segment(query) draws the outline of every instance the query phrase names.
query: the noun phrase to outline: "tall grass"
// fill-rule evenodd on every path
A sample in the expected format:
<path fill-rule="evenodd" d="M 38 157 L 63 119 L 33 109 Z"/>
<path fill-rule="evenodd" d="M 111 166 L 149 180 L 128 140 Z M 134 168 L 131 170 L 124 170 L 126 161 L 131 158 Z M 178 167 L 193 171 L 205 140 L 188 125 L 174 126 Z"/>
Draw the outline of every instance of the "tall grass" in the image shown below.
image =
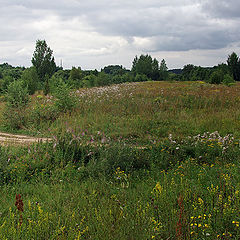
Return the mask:
<path fill-rule="evenodd" d="M 232 87 L 207 85 L 199 82 L 189 83 L 148 82 L 121 85 L 103 88 L 83 89 L 77 92 L 79 100 L 76 111 L 56 114 L 53 109 L 44 106 L 54 106 L 54 97 L 34 97 L 29 109 L 36 109 L 29 116 L 29 128 L 31 132 L 38 131 L 52 135 L 53 141 L 48 143 L 41 143 L 25 147 L 1 147 L 0 152 L 0 239 L 173 239 L 212 239 L 240 239 L 240 183 L 240 164 L 239 160 L 240 148 L 238 123 L 239 119 L 239 83 Z"/>

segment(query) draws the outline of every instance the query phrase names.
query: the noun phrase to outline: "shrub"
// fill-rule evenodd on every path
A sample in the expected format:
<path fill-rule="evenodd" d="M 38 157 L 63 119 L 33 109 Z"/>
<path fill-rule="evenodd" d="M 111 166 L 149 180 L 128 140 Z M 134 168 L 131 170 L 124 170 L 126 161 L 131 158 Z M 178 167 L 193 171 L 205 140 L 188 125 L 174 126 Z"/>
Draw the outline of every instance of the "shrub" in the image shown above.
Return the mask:
<path fill-rule="evenodd" d="M 82 83 L 81 81 L 82 87 L 88 87 L 86 88 L 90 87 L 93 87 L 94 85 L 94 84 L 96 77 L 94 74 L 90 74 L 90 75 L 85 76 L 82 81 Z"/>
<path fill-rule="evenodd" d="M 148 81 L 149 79 L 146 75 L 142 74 L 137 74 L 135 78 L 135 82 L 139 82 Z"/>
<path fill-rule="evenodd" d="M 38 129 L 40 129 L 42 124 L 42 123 L 46 123 L 48 121 L 55 121 L 58 116 L 58 109 L 57 111 L 55 104 L 54 106 L 53 98 L 52 96 L 42 97 L 44 96 L 40 95 L 38 97 L 37 95 L 37 100 L 33 106 L 31 107 L 30 120 L 33 125 Z"/>
<path fill-rule="evenodd" d="M 223 83 L 228 86 L 229 86 L 235 82 L 233 78 L 233 76 L 232 78 L 229 74 L 225 74 L 223 79 Z"/>
<path fill-rule="evenodd" d="M 6 92 L 8 87 L 10 83 L 14 81 L 12 77 L 10 76 L 2 76 L 4 77 L 0 79 L 0 91 L 2 92 Z"/>
<path fill-rule="evenodd" d="M 21 78 L 24 84 L 27 88 L 28 89 L 28 93 L 31 95 L 35 93 L 35 91 L 39 89 L 40 82 L 39 81 L 38 75 L 35 67 L 30 67 L 32 68 L 26 69 L 23 73 L 23 74 Z"/>
<path fill-rule="evenodd" d="M 223 76 L 222 71 L 217 70 L 219 71 L 214 71 L 211 75 L 209 81 L 209 83 L 214 84 L 220 84 L 223 80 Z"/>
<path fill-rule="evenodd" d="M 21 81 L 15 81 L 9 84 L 6 95 L 7 105 L 8 105 L 15 108 L 19 108 L 24 107 L 28 104 L 29 100 L 28 90 L 27 87 L 24 87 L 24 83 Z"/>
<path fill-rule="evenodd" d="M 70 87 L 60 79 L 57 86 L 54 91 L 53 94 L 56 99 L 55 100 L 55 105 L 58 111 L 61 112 L 65 112 L 73 110 L 77 105 L 77 98 L 75 94 L 72 91 L 71 87 Z"/>
<path fill-rule="evenodd" d="M 24 87 L 24 83 L 21 81 L 13 81 L 8 87 L 8 89 L 6 95 L 6 100 L 7 102 L 4 110 L 4 114 L 3 114 L 5 122 L 5 126 L 6 126 L 13 129 L 18 129 L 23 127 L 26 123 L 26 109 L 29 102 L 29 98 L 28 91 L 27 87 Z"/>
<path fill-rule="evenodd" d="M 111 84 L 111 80 L 110 76 L 102 72 L 98 74 L 99 75 L 95 77 L 94 82 L 94 86 L 102 86 L 109 85 Z"/>

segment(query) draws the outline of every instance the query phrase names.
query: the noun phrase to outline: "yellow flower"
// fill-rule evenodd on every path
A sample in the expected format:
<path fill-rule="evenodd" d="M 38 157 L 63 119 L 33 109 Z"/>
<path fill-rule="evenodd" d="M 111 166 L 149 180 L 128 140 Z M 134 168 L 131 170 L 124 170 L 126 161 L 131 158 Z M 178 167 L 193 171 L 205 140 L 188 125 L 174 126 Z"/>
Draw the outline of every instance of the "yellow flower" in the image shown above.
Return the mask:
<path fill-rule="evenodd" d="M 162 189 L 162 187 L 158 181 L 155 187 L 155 188 L 161 195 Z"/>
<path fill-rule="evenodd" d="M 201 206 L 204 202 L 201 198 L 198 198 L 198 201 Z"/>

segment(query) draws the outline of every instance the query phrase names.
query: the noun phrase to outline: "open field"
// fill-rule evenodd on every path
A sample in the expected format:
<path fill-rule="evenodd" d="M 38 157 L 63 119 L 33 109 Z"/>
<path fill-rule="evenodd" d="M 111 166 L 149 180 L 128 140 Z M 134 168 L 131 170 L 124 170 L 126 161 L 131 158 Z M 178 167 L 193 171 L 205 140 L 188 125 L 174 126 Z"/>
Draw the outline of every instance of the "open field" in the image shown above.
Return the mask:
<path fill-rule="evenodd" d="M 78 101 L 78 106 L 75 111 L 70 114 L 61 115 L 55 122 L 54 112 L 51 108 L 51 104 L 54 100 L 50 97 L 46 97 L 39 95 L 35 96 L 28 112 L 26 113 L 29 121 L 24 129 L 29 132 L 36 133 L 49 134 L 49 129 L 54 130 L 61 128 L 71 127 L 75 129 L 86 129 L 92 132 L 101 131 L 112 137 L 135 138 L 133 140 L 146 140 L 149 134 L 158 138 L 166 138 L 170 133 L 176 136 L 182 136 L 195 135 L 199 133 L 219 131 L 222 134 L 234 133 L 236 137 L 240 137 L 240 111 L 238 107 L 240 102 L 240 84 L 238 83 L 232 87 L 228 87 L 223 85 L 212 85 L 201 82 L 144 82 L 142 83 L 130 83 L 97 88 L 83 89 L 77 91 Z M 39 115 L 37 121 L 32 114 Z"/>
<path fill-rule="evenodd" d="M 122 84 L 99 88 L 79 89 L 76 93 L 78 101 L 75 109 L 70 112 L 57 114 L 53 108 L 55 99 L 50 96 L 35 95 L 24 113 L 24 120 L 18 132 L 27 134 L 51 137 L 51 142 L 34 144 L 30 146 L 0 147 L 0 239 L 170 239 L 174 240 L 187 239 L 240 239 L 240 120 L 240 83 L 230 87 L 219 85 L 212 85 L 201 82 L 143 82 Z M 15 199 L 16 194 L 22 194 L 20 198 Z M 2 129 L 6 129 L 1 119 Z"/>

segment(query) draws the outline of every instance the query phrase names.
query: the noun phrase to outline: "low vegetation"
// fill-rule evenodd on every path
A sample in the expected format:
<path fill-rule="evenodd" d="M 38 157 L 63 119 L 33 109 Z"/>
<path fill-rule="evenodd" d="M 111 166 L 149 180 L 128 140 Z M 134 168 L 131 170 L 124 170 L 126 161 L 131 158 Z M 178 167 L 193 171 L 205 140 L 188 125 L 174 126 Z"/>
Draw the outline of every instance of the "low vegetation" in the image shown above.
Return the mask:
<path fill-rule="evenodd" d="M 1 186 L 0 219 L 0 239 L 236 239 L 240 239 L 239 216 L 240 197 L 239 172 L 240 168 L 239 159 L 240 150 L 238 116 L 239 84 L 229 87 L 222 85 L 213 85 L 202 82 L 147 82 L 116 85 L 105 87 L 66 91 L 66 95 L 73 103 L 69 106 L 64 102 L 65 98 L 39 94 L 32 96 L 25 107 L 23 131 L 51 136 L 53 140 L 47 143 L 41 143 L 24 147 L 1 147 L 0 182 Z M 65 91 L 65 84 L 60 87 Z"/>

